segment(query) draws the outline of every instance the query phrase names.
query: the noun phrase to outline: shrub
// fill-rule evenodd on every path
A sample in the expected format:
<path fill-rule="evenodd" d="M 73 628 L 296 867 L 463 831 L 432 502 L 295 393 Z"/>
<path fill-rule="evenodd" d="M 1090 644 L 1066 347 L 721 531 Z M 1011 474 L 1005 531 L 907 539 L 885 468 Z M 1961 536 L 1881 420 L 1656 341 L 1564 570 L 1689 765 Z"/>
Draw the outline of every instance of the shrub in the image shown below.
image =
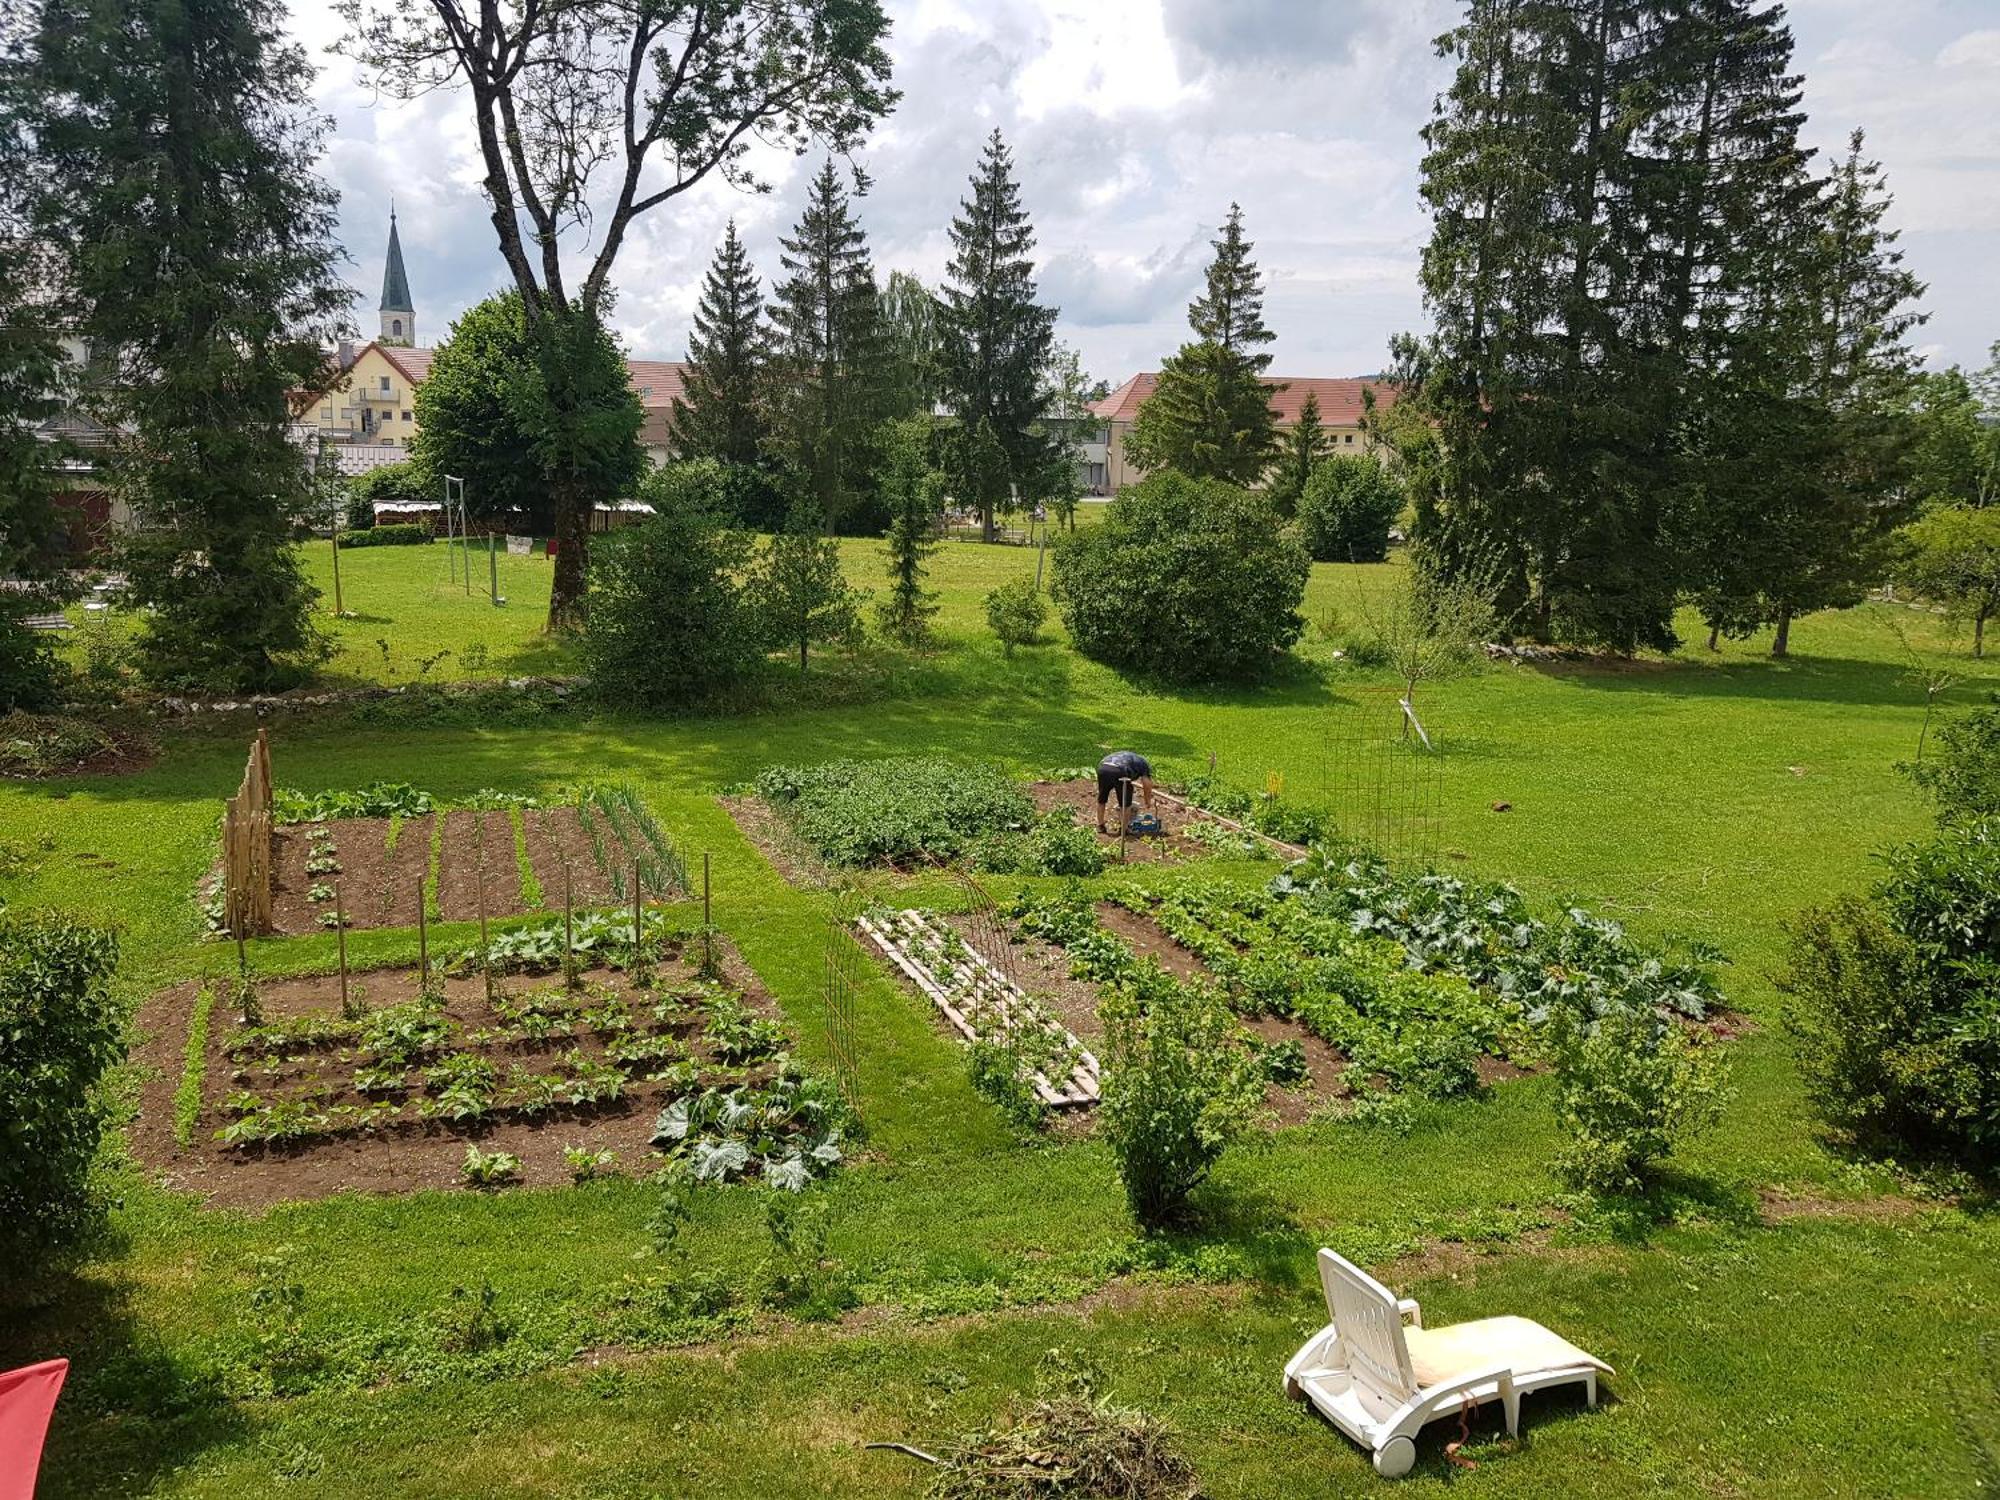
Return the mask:
<path fill-rule="evenodd" d="M 441 486 L 431 487 L 419 463 L 407 461 L 381 465 L 347 480 L 347 523 L 351 528 L 365 530 L 374 527 L 374 507 L 376 503 L 436 501 L 440 498 Z"/>
<path fill-rule="evenodd" d="M 121 1018 L 109 988 L 119 949 L 114 934 L 58 913 L 0 914 L 0 1100 L 5 1100 L 6 1121 L 0 1132 L 0 1235 L 24 1247 L 53 1245 L 72 1238 L 90 1222 L 89 1175 L 108 1112 L 97 1086 L 103 1074 L 121 1055 Z"/>
<path fill-rule="evenodd" d="M 836 761 L 809 767 L 770 767 L 758 778 L 755 789 L 787 818 L 796 832 L 827 862 L 848 867 L 958 856 L 987 834 L 1026 827 L 1034 817 L 1033 803 L 995 766 L 963 763 L 940 757 L 909 757 L 867 761 Z"/>
<path fill-rule="evenodd" d="M 1936 799 L 1938 822 L 1948 825 L 2000 815 L 2000 706 L 1993 706 L 1956 718 L 1941 729 L 1937 737 L 1941 752 L 1935 760 L 1906 768 L 1913 779 Z"/>
<path fill-rule="evenodd" d="M 1305 623 L 1298 612 L 1311 566 L 1298 542 L 1282 533 L 1268 500 L 1224 483 L 1162 472 L 1118 495 L 1100 525 L 1061 536 L 1055 544 L 1053 595 L 1079 652 L 1111 666 L 1181 681 L 1236 681 L 1262 676 L 1297 642 Z"/>
<path fill-rule="evenodd" d="M 24 593 L 0 592 L 0 714 L 18 710 L 43 710 L 54 706 L 61 696 L 64 676 L 50 633 L 28 629 L 23 621 L 28 613 L 38 613 L 44 602 Z"/>
<path fill-rule="evenodd" d="M 974 867 L 984 873 L 1091 877 L 1104 871 L 1106 855 L 1092 831 L 1077 824 L 1065 809 L 1045 814 L 1029 832 L 1005 832 L 980 839 L 970 849 Z"/>
<path fill-rule="evenodd" d="M 2000 820 L 1987 819 L 1949 828 L 1931 843 L 1908 846 L 1888 855 L 1889 877 L 1865 897 L 1849 897 L 1806 913 L 1792 926 L 1788 965 L 1779 982 L 1790 998 L 1785 1016 L 1812 1099 L 1826 1117 L 1870 1144 L 1901 1146 L 1923 1154 L 1991 1164 L 2000 1142 L 2000 961 Z"/>
<path fill-rule="evenodd" d="M 641 496 L 656 503 L 654 518 L 600 538 L 591 549 L 587 617 L 580 644 L 593 689 L 603 703 L 660 710 L 716 697 L 754 672 L 763 658 L 763 622 L 741 582 L 754 552 L 752 538 L 734 529 L 700 496 L 668 496 L 656 474 L 641 484 Z"/>
<path fill-rule="evenodd" d="M 986 595 L 985 608 L 989 625 L 1009 656 L 1016 645 L 1033 645 L 1046 618 L 1047 606 L 1034 580 L 1024 577 L 1001 585 Z"/>
<path fill-rule="evenodd" d="M 1100 1127 L 1111 1148 L 1135 1219 L 1148 1231 L 1170 1225 L 1184 1214 L 1189 1196 L 1206 1177 L 1223 1150 L 1247 1127 L 1262 1095 L 1262 1076 L 1253 1059 L 1231 1044 L 1236 1025 L 1222 1001 L 1210 988 L 1179 983 L 1154 965 L 1111 987 L 1104 1001 L 1105 1046 Z"/>
<path fill-rule="evenodd" d="M 1300 498 L 1297 511 L 1301 539 L 1315 562 L 1378 562 L 1386 559 L 1390 530 L 1402 508 L 1405 497 L 1382 463 L 1373 458 L 1340 454 L 1328 458 L 1316 467 Z"/>
<path fill-rule="evenodd" d="M 1720 1055 L 1680 1027 L 1651 1012 L 1617 1009 L 1593 1017 L 1580 1007 L 1561 1006 L 1551 1016 L 1547 1035 L 1555 1065 L 1558 1116 L 1566 1142 L 1557 1163 L 1558 1174 L 1574 1186 L 1594 1193 L 1641 1190 L 1654 1163 L 1668 1155 L 1676 1143 L 1710 1123 L 1719 1112 L 1721 1097 Z"/>
<path fill-rule="evenodd" d="M 372 526 L 364 530 L 342 532 L 338 544 L 344 549 L 371 547 L 430 544 L 434 539 L 429 526 L 419 523 L 398 523 Z"/>

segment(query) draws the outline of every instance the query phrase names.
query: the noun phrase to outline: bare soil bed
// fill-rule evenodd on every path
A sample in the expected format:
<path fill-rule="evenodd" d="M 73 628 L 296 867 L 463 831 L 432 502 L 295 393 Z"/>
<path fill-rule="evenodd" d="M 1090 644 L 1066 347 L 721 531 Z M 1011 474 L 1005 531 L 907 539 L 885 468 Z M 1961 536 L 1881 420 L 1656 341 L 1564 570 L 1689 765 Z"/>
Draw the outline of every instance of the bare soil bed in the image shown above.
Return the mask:
<path fill-rule="evenodd" d="M 186 1147 L 175 1143 L 174 1094 L 183 1074 L 187 1034 L 198 986 L 186 984 L 153 995 L 139 1011 L 137 1059 L 145 1080 L 130 1137 L 135 1156 L 170 1186 L 199 1193 L 211 1204 L 249 1209 L 346 1192 L 393 1193 L 459 1187 L 467 1143 L 520 1158 L 519 1184 L 542 1187 L 571 1181 L 564 1148 L 615 1149 L 618 1171 L 644 1171 L 657 1114 L 677 1091 L 634 1070 L 617 1101 L 559 1106 L 531 1116 L 501 1105 L 477 1123 L 403 1117 L 366 1130 L 317 1135 L 287 1144 L 228 1145 L 215 1135 L 233 1116 L 224 1104 L 235 1091 L 250 1089 L 264 1099 L 311 1098 L 318 1107 L 369 1103 L 352 1085 L 356 1063 L 350 1048 L 322 1045 L 267 1062 L 229 1055 L 241 1022 L 219 994 L 210 1018 L 198 1115 Z M 586 970 L 577 1003 L 587 1007 L 622 998 L 640 1020 L 633 1035 L 671 1036 L 700 1068 L 703 1083 L 756 1085 L 769 1079 L 770 1061 L 732 1067 L 721 1063 L 707 1037 L 694 955 L 674 948 L 657 964 L 651 989 L 635 989 L 621 970 Z M 532 1073 L 554 1069 L 571 1049 L 593 1064 L 609 1063 L 604 1034 L 585 1025 L 539 1040 L 474 1036 L 504 1019 L 487 1000 L 480 977 L 447 979 L 442 1013 L 453 1023 L 460 1049 L 490 1060 L 504 1081 L 513 1066 Z M 340 1015 L 337 975 L 261 981 L 257 990 L 265 1019 Z M 782 1023 L 782 1012 L 726 941 L 717 955 L 724 980 L 753 1016 Z M 418 998 L 417 974 L 411 969 L 354 973 L 349 979 L 372 1011 Z M 560 975 L 508 975 L 494 980 L 503 1001 L 562 990 Z M 688 998 L 686 1010 L 656 1023 L 648 1007 L 674 992 Z M 405 1090 L 372 1096 L 403 1100 Z"/>
<path fill-rule="evenodd" d="M 510 817 L 506 810 L 458 810 L 402 819 L 391 850 L 388 841 L 393 819 L 370 817 L 285 825 L 273 831 L 273 929 L 284 936 L 318 932 L 335 908 L 332 898 L 313 899 L 314 889 L 337 890 L 349 929 L 417 925 L 435 825 L 444 820 L 437 869 L 437 916 L 444 921 L 472 921 L 479 916 L 482 864 L 486 915 L 492 917 L 561 909 L 567 869 L 576 906 L 604 905 L 615 899 L 611 881 L 596 859 L 590 837 L 573 805 L 522 811 L 529 865 L 542 891 L 539 909 L 525 901 Z M 308 871 L 314 834 L 331 835 L 338 871 Z"/>
<path fill-rule="evenodd" d="M 1182 831 L 1191 815 L 1162 801 L 1155 809 L 1163 825 L 1163 834 L 1124 840 L 1125 859 L 1132 864 L 1176 863 L 1207 857 L 1211 850 Z M 1066 808 L 1073 813 L 1079 826 L 1095 830 L 1097 817 L 1096 784 L 1090 780 L 1072 780 L 1059 782 L 1037 781 L 1024 788 L 1040 813 Z M 1115 833 L 1098 834 L 1098 842 L 1114 863 L 1118 860 L 1121 840 Z M 1143 799 L 1135 795 L 1135 807 L 1143 809 Z M 1113 826 L 1107 814 L 1107 826 Z"/>

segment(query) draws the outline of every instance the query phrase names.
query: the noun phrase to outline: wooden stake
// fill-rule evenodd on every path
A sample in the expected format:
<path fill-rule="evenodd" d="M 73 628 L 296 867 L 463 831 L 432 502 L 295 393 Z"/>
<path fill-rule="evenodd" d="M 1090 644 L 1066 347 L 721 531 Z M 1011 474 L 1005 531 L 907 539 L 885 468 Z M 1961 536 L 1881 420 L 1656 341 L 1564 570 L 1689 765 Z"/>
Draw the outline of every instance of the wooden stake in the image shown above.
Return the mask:
<path fill-rule="evenodd" d="M 348 1016 L 350 1006 L 348 966 L 346 952 L 344 910 L 339 887 L 336 883 L 334 894 L 342 1017 Z"/>
<path fill-rule="evenodd" d="M 1120 812 L 1120 863 L 1128 862 L 1129 858 L 1128 842 L 1131 811 L 1131 779 L 1129 777 L 1121 779 Z"/>
<path fill-rule="evenodd" d="M 491 976 L 484 874 L 484 835 L 485 811 L 475 812 L 476 822 L 476 849 L 475 868 L 480 937 L 481 969 L 485 993 L 489 1003 L 493 997 L 493 988 Z"/>
<path fill-rule="evenodd" d="M 427 915 L 425 909 L 424 893 L 425 879 L 420 875 L 416 882 L 416 888 L 419 934 L 420 958 L 420 979 L 427 982 L 428 972 L 427 941 Z"/>
<path fill-rule="evenodd" d="M 635 858 L 633 872 L 633 891 L 632 900 L 633 934 L 632 970 L 635 975 L 643 968 L 643 937 L 641 891 L 641 876 L 639 863 Z"/>
<path fill-rule="evenodd" d="M 703 852 L 703 954 L 704 974 L 712 978 L 715 969 L 714 960 L 711 891 L 711 853 Z"/>
<path fill-rule="evenodd" d="M 573 942 L 573 889 L 570 868 L 566 862 L 564 868 L 564 926 L 565 940 L 563 958 L 563 970 L 566 988 L 577 988 L 577 975 Z"/>
<path fill-rule="evenodd" d="M 332 568 L 335 613 L 337 617 L 344 613 L 342 597 L 340 566 L 339 529 L 337 519 L 332 536 L 333 555 Z"/>

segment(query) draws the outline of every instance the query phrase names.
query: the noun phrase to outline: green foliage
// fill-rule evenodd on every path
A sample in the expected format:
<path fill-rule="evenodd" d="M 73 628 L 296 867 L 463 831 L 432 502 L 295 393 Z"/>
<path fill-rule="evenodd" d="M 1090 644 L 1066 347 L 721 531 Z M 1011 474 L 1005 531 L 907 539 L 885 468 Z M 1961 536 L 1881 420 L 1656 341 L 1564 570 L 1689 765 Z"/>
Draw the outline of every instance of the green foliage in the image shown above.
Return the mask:
<path fill-rule="evenodd" d="M 1039 1131 L 1047 1121 L 1048 1107 L 1031 1081 L 1031 1067 L 1018 1049 L 1004 1035 L 974 1039 L 966 1048 L 966 1069 L 973 1088 L 995 1106 L 1014 1128 L 1030 1134 Z"/>
<path fill-rule="evenodd" d="M 1956 507 L 1933 511 L 1906 528 L 1902 535 L 1907 550 L 1898 571 L 1899 578 L 1920 595 L 1946 604 L 1955 613 L 1974 622 L 1974 656 L 1982 656 L 1986 623 L 2000 610 L 2000 506 L 1983 509 Z"/>
<path fill-rule="evenodd" d="M 1034 644 L 1047 616 L 1047 604 L 1032 578 L 1022 577 L 1002 585 L 987 594 L 985 604 L 988 624 L 1009 656 L 1016 646 Z"/>
<path fill-rule="evenodd" d="M 842 571 L 837 543 L 821 529 L 817 507 L 807 502 L 795 505 L 783 530 L 770 538 L 751 577 L 750 589 L 775 645 L 797 649 L 800 673 L 806 672 L 812 643 L 851 643 L 860 636 L 859 592 L 848 584 Z"/>
<path fill-rule="evenodd" d="M 109 1111 L 99 1080 L 123 1055 L 123 1019 L 109 985 L 120 953 L 116 936 L 56 911 L 27 913 L 0 909 L 0 1099 L 7 1100 L 5 1128 L 0 1128 L 0 1236 L 24 1252 L 74 1240 L 95 1216 L 88 1179 Z"/>
<path fill-rule="evenodd" d="M 529 912 L 541 910 L 544 904 L 544 894 L 540 881 L 533 868 L 528 852 L 524 814 L 519 807 L 511 807 L 508 811 L 519 884 L 519 900 L 522 907 Z"/>
<path fill-rule="evenodd" d="M 543 535 L 553 531 L 553 515 L 540 469 L 532 454 L 532 435 L 524 426 L 514 390 L 534 355 L 518 292 L 512 289 L 486 298 L 459 315 L 435 350 L 429 370 L 414 394 L 417 430 L 411 446 L 412 483 L 425 499 L 441 499 L 445 474 L 462 477 L 469 509 L 484 517 L 524 511 L 530 531 Z"/>
<path fill-rule="evenodd" d="M 1085 877 L 1100 874 L 1107 864 L 1107 855 L 1090 828 L 1079 825 L 1068 809 L 1057 809 L 1039 817 L 1028 830 L 993 833 L 975 842 L 970 850 L 973 867 L 988 873 Z"/>
<path fill-rule="evenodd" d="M 1100 524 L 1056 539 L 1053 594 L 1078 651 L 1110 666 L 1178 681 L 1238 681 L 1267 675 L 1300 636 L 1304 622 L 1299 613 L 1311 565 L 1299 544 L 1282 534 L 1266 499 L 1223 483 L 1169 473 L 1154 476 L 1117 496 Z"/>
<path fill-rule="evenodd" d="M 931 755 L 866 761 L 843 760 L 802 767 L 774 766 L 757 777 L 756 791 L 777 809 L 821 858 L 836 866 L 852 867 L 948 859 L 965 852 L 980 836 L 1029 825 L 1035 815 L 1032 803 L 997 766 L 965 763 Z"/>
<path fill-rule="evenodd" d="M 564 1147 L 564 1159 L 573 1183 L 580 1185 L 616 1174 L 618 1156 L 615 1149 L 608 1147 L 593 1149 L 579 1144 Z"/>
<path fill-rule="evenodd" d="M 375 526 L 365 530 L 343 531 L 339 538 L 339 546 L 344 549 L 392 546 L 425 545 L 435 540 L 429 526 L 419 523 L 395 523 Z"/>
<path fill-rule="evenodd" d="M 1010 154 L 997 127 L 991 134 L 949 231 L 953 251 L 939 301 L 939 365 L 941 398 L 955 420 L 948 449 L 956 498 L 978 506 L 989 537 L 995 512 L 1008 506 L 1010 494 L 1039 495 L 1050 465 L 1051 440 L 1043 425 L 1050 400 L 1042 378 L 1052 351 L 1055 309 L 1038 303 L 1033 274 L 1034 233 L 1020 199 Z"/>
<path fill-rule="evenodd" d="M 443 486 L 432 484 L 422 467 L 412 459 L 397 463 L 379 465 L 345 481 L 347 508 L 345 521 L 349 534 L 374 528 L 376 524 L 374 506 L 379 502 L 440 501 Z M 363 543 L 350 543 L 344 534 L 343 545 L 367 545 Z"/>
<path fill-rule="evenodd" d="M 674 451 L 689 458 L 706 458 L 727 466 L 750 467 L 761 462 L 767 437 L 762 398 L 770 349 L 758 280 L 732 218 L 707 272 L 690 331 L 682 394 L 673 402 L 671 418 Z"/>
<path fill-rule="evenodd" d="M 1653 1013 L 1616 1009 L 1597 1015 L 1565 1003 L 1552 1010 L 1546 1033 L 1557 1084 L 1557 1114 L 1564 1141 L 1557 1163 L 1558 1173 L 1574 1186 L 1590 1192 L 1619 1193 L 1643 1190 L 1655 1166 L 1679 1143 L 1713 1123 L 1723 1102 L 1720 1057 L 1714 1043 L 1703 1044 L 1681 1027 Z"/>
<path fill-rule="evenodd" d="M 24 622 L 27 615 L 44 613 L 44 606 L 54 601 L 24 592 L 0 592 L 0 715 L 10 716 L 23 711 L 39 711 L 53 708 L 63 695 L 65 676 L 50 632 L 29 629 Z"/>
<path fill-rule="evenodd" d="M 1948 722 L 1936 735 L 1940 753 L 1929 761 L 1907 768 L 1908 774 L 1936 800 L 1939 823 L 1957 824 L 2000 815 L 2000 705 L 1979 709 Z"/>
<path fill-rule="evenodd" d="M 1185 1216 L 1190 1194 L 1206 1177 L 1226 1147 L 1248 1127 L 1261 1097 L 1262 1081 L 1245 1053 L 1229 1044 L 1235 1026 L 1219 997 L 1208 987 L 1178 983 L 1155 966 L 1141 969 L 1109 990 L 1101 1006 L 1105 1027 L 1100 1132 L 1111 1147 L 1133 1216 L 1148 1231 L 1165 1228 Z"/>
<path fill-rule="evenodd" d="M 518 1157 L 505 1151 L 483 1152 L 475 1143 L 468 1143 L 461 1167 L 461 1176 L 468 1185 L 483 1188 L 503 1185 L 518 1178 L 521 1164 Z M 492 1291 L 488 1288 L 489 1299 Z"/>
<path fill-rule="evenodd" d="M 781 1065 L 766 1087 L 722 1090 L 713 1087 L 675 1099 L 657 1118 L 650 1144 L 684 1169 L 692 1183 L 726 1183 L 756 1172 L 768 1186 L 788 1192 L 802 1192 L 813 1181 L 832 1172 L 842 1160 L 841 1137 L 852 1118 L 837 1090 L 827 1081 Z"/>
<path fill-rule="evenodd" d="M 922 645 L 930 635 L 930 623 L 937 610 L 936 595 L 924 587 L 927 560 L 935 551 L 934 531 L 943 506 L 943 478 L 931 464 L 932 422 L 927 410 L 921 414 L 886 422 L 877 431 L 883 489 L 890 515 L 886 549 L 890 587 L 877 605 L 878 622 L 885 636 L 906 645 Z"/>
<path fill-rule="evenodd" d="M 1405 503 L 1403 493 L 1382 463 L 1372 457 L 1340 454 L 1326 459 L 1315 467 L 1300 496 L 1297 511 L 1302 540 L 1315 562 L 1379 562 L 1386 559 L 1390 530 Z"/>
<path fill-rule="evenodd" d="M 273 822 L 282 825 L 358 817 L 415 817 L 432 812 L 436 804 L 431 794 L 404 782 L 377 781 L 355 790 L 327 789 L 311 792 L 282 787 L 272 790 Z"/>
<path fill-rule="evenodd" d="M 641 484 L 641 497 L 654 501 L 658 515 L 600 539 L 591 561 L 589 610 L 581 645 L 593 692 L 601 702 L 625 708 L 659 710 L 717 698 L 752 675 L 763 654 L 763 623 L 741 578 L 753 555 L 753 541 L 706 504 L 664 505 L 661 488 L 674 482 L 656 471 Z"/>
<path fill-rule="evenodd" d="M 1323 429 L 1316 393 L 1309 390 L 1303 400 L 1298 417 L 1292 426 L 1281 435 L 1278 461 L 1266 490 L 1277 513 L 1287 518 L 1297 515 L 1299 503 L 1315 471 L 1332 451 L 1331 440 Z"/>
<path fill-rule="evenodd" d="M 1203 341 L 1186 345 L 1164 361 L 1156 387 L 1140 407 L 1125 443 L 1126 459 L 1158 478 L 1166 470 L 1192 478 L 1239 486 L 1257 484 L 1269 466 L 1276 449 L 1275 418 L 1270 407 L 1270 390 L 1245 362 L 1216 343 Z"/>
<path fill-rule="evenodd" d="M 1814 1101 L 1827 1117 L 1873 1146 L 1888 1145 L 1990 1167 L 2000 1143 L 2000 928 L 2000 822 L 1983 817 L 1945 828 L 1933 841 L 1901 847 L 1886 856 L 1890 874 L 1867 897 L 1847 897 L 1807 912 L 1793 926 L 1788 968 L 1779 981 L 1791 998 L 1785 1015 Z"/>
<path fill-rule="evenodd" d="M 203 1081 L 205 1073 L 210 1022 L 216 996 L 213 985 L 203 985 L 197 993 L 191 1010 L 183 1052 L 183 1069 L 173 1097 L 173 1132 L 176 1145 L 185 1149 L 191 1142 L 202 1104 Z"/>

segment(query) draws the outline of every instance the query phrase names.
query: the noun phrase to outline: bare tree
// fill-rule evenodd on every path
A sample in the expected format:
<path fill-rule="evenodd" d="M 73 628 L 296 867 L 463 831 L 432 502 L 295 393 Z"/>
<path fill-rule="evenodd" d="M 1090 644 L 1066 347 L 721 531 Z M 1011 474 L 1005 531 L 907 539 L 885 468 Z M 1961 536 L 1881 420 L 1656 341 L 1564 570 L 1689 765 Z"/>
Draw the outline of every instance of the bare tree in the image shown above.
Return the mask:
<path fill-rule="evenodd" d="M 757 143 L 801 153 L 815 142 L 848 152 L 896 102 L 883 41 L 889 25 L 877 0 L 338 0 L 349 34 L 334 50 L 354 59 L 394 98 L 462 87 L 470 96 L 494 230 L 539 349 L 552 440 L 542 448 L 559 544 L 549 620 L 552 629 L 574 624 L 581 615 L 590 514 L 600 496 L 589 492 L 591 466 L 565 451 L 588 440 L 588 383 L 568 380 L 562 350 L 576 346 L 575 321 L 597 322 L 609 307 L 615 261 L 633 222 L 714 175 L 747 192 L 770 191 L 750 159 Z M 565 248 L 574 249 L 580 281 L 565 263 Z"/>

